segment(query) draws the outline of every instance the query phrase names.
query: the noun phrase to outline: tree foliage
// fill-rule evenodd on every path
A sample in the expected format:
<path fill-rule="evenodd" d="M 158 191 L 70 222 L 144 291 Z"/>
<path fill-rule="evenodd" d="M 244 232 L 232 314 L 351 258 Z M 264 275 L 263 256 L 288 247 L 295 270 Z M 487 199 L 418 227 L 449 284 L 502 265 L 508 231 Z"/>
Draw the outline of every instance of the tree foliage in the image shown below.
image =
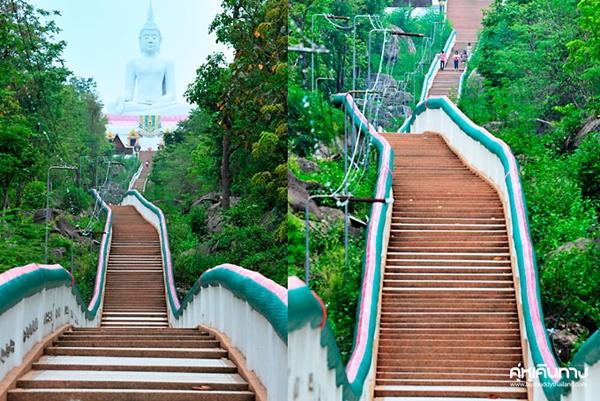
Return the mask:
<path fill-rule="evenodd" d="M 175 247 L 176 273 L 182 285 L 190 285 L 203 270 L 223 262 L 236 263 L 244 267 L 256 270 L 281 283 L 285 284 L 285 224 L 283 220 L 287 190 L 286 161 L 287 126 L 287 59 L 287 2 L 279 0 L 253 0 L 241 1 L 223 0 L 221 12 L 209 26 L 218 41 L 234 49 L 234 60 L 229 64 L 222 54 L 213 54 L 197 70 L 197 76 L 186 92 L 187 99 L 197 106 L 197 111 L 166 141 L 169 145 L 158 158 L 152 174 L 149 195 L 166 210 L 170 225 L 171 244 Z M 211 192 L 217 192 L 221 200 L 218 210 L 210 209 L 207 202 L 190 208 L 194 201 Z M 208 229 L 207 224 L 219 220 L 219 227 Z"/>
<path fill-rule="evenodd" d="M 111 156 L 110 146 L 104 140 L 105 122 L 93 79 L 78 78 L 64 66 L 62 58 L 65 43 L 56 39 L 59 29 L 53 19 L 58 13 L 38 9 L 23 0 L 2 0 L 0 5 L 0 195 L 2 212 L 0 216 L 0 272 L 11 268 L 30 263 L 44 263 L 44 226 L 36 217 L 36 211 L 45 207 L 48 166 L 74 166 L 74 172 L 52 171 L 52 187 L 49 196 L 51 208 L 57 211 L 57 219 L 79 231 L 86 227 L 97 233 L 103 230 L 102 222 L 92 217 L 92 200 L 86 190 L 95 184 L 95 170 L 103 168 L 98 157 Z M 48 263 L 59 263 L 73 272 L 84 295 L 89 297 L 93 288 L 98 253 L 90 238 L 73 238 L 60 232 L 51 220 Z M 115 180 L 129 181 L 128 177 L 115 177 Z M 109 171 L 108 177 L 112 179 L 113 171 Z"/>
<path fill-rule="evenodd" d="M 32 179 L 45 177 L 46 169 L 50 164 L 78 164 L 80 156 L 97 156 L 107 151 L 103 140 L 104 123 L 94 81 L 76 77 L 64 67 L 61 57 L 66 43 L 54 40 L 60 29 L 51 18 L 57 14 L 35 8 L 22 0 L 8 0 L 0 2 L 0 78 L 0 169 L 0 189 L 4 209 L 20 205 L 20 197 L 16 194 Z"/>
<path fill-rule="evenodd" d="M 597 25 L 600 20 L 600 2 L 593 0 L 531 0 L 521 1 L 511 0 L 504 2 L 497 1 L 485 17 L 478 47 L 472 61 L 476 71 L 469 79 L 459 106 L 476 122 L 487 127 L 509 144 L 519 160 L 529 210 L 530 226 L 541 272 L 542 296 L 547 315 L 581 323 L 593 331 L 600 325 L 600 303 L 597 291 L 600 286 L 600 277 L 593 272 L 598 270 L 598 245 L 572 246 L 598 242 L 600 162 L 600 139 L 598 127 L 584 131 L 586 125 L 593 127 L 598 114 L 600 46 Z"/>

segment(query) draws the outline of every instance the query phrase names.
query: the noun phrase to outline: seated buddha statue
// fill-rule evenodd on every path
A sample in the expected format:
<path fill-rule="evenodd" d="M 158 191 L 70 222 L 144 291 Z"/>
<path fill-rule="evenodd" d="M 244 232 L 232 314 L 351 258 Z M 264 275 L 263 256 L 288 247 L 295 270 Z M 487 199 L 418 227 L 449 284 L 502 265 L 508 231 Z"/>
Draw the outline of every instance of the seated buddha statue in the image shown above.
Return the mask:
<path fill-rule="evenodd" d="M 123 115 L 140 115 L 163 114 L 167 113 L 176 106 L 176 99 L 174 77 L 174 67 L 172 62 L 159 56 L 162 38 L 161 33 L 155 22 L 151 5 L 149 5 L 147 20 L 139 33 L 139 44 L 141 52 L 141 56 L 128 62 L 126 69 L 125 92 L 117 101 L 109 106 L 109 113 Z"/>

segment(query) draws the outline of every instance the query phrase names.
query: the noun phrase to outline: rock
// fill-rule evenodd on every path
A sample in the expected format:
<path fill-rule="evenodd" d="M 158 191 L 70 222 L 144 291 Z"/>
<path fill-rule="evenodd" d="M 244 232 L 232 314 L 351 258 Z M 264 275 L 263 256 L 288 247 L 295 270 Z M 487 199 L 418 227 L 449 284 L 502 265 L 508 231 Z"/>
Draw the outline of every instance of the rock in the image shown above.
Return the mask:
<path fill-rule="evenodd" d="M 238 204 L 242 198 L 238 197 L 231 196 L 230 199 L 230 206 L 234 206 Z"/>
<path fill-rule="evenodd" d="M 120 186 L 116 184 L 111 182 L 111 183 L 101 187 L 99 191 L 102 198 L 107 204 L 112 204 L 119 205 L 124 196 L 125 192 Z"/>
<path fill-rule="evenodd" d="M 555 315 L 546 316 L 545 321 L 553 347 L 561 361 L 566 361 L 570 359 L 573 348 L 580 338 L 584 338 L 589 336 L 589 330 L 584 326 L 575 322 L 569 322 L 559 318 L 559 315 Z"/>
<path fill-rule="evenodd" d="M 192 202 L 192 203 L 187 209 L 186 207 L 185 213 L 189 212 L 194 206 L 197 206 L 203 203 L 208 203 L 212 204 L 220 202 L 221 196 L 221 194 L 217 192 L 211 192 L 206 194 Z"/>
<path fill-rule="evenodd" d="M 369 83 L 371 90 L 375 90 L 377 95 L 369 98 L 369 101 L 376 102 L 379 107 L 379 111 L 377 115 L 377 120 L 370 122 L 376 127 L 382 126 L 385 130 L 393 130 L 398 128 L 396 125 L 398 117 L 404 116 L 407 117 L 413 112 L 408 105 L 413 101 L 413 94 L 405 90 L 412 88 L 412 81 L 409 82 L 397 81 L 391 76 L 386 74 L 380 74 L 377 80 L 377 74 L 371 74 L 369 78 Z M 376 108 L 376 104 L 368 105 L 367 110 L 372 110 L 373 118 Z M 363 102 L 358 98 L 357 103 L 362 111 L 363 108 Z"/>
<path fill-rule="evenodd" d="M 584 238 L 577 239 L 577 240 L 563 244 L 555 250 L 549 253 L 549 257 L 555 256 L 560 253 L 570 251 L 574 249 L 582 250 L 586 248 L 594 242 L 592 239 Z"/>
<path fill-rule="evenodd" d="M 385 60 L 396 60 L 399 54 L 400 40 L 406 40 L 408 45 L 408 51 L 411 55 L 416 53 L 416 47 L 412 38 L 408 37 L 402 37 L 402 39 L 396 35 L 388 35 L 386 39 L 386 45 L 384 55 Z M 399 27 L 394 25 L 390 25 L 389 28 L 396 31 L 405 32 Z"/>
<path fill-rule="evenodd" d="M 497 132 L 504 124 L 503 122 L 499 121 L 492 121 L 485 123 L 483 126 L 485 129 L 491 132 Z"/>
<path fill-rule="evenodd" d="M 577 148 L 585 138 L 590 132 L 596 132 L 600 127 L 600 118 L 591 117 L 586 120 L 586 122 L 574 136 L 573 135 L 569 136 L 565 142 L 565 148 L 571 150 Z"/>
<path fill-rule="evenodd" d="M 294 175 L 292 171 L 288 169 L 288 204 L 294 211 L 303 213 L 304 215 L 306 202 L 309 196 L 308 188 L 308 184 L 300 180 Z M 318 219 L 322 219 L 322 214 L 319 208 L 313 200 L 310 200 L 309 205 L 309 212 Z"/>
<path fill-rule="evenodd" d="M 46 210 L 45 208 L 43 209 L 39 209 L 34 211 L 33 214 L 33 222 L 37 224 L 43 224 L 45 223 L 46 215 Z M 60 214 L 60 211 L 56 209 L 50 209 L 49 216 L 49 220 L 52 221 Z"/>
<path fill-rule="evenodd" d="M 207 213 L 207 229 L 209 233 L 214 233 L 221 232 L 223 228 L 224 221 L 220 204 L 214 204 L 208 208 Z"/>
<path fill-rule="evenodd" d="M 336 153 L 336 152 L 331 149 L 325 144 L 321 142 L 319 142 L 314 152 L 314 157 L 321 159 L 329 159 L 332 155 Z"/>
<path fill-rule="evenodd" d="M 565 361 L 570 359 L 572 346 L 573 347 L 578 340 L 578 336 L 572 333 L 567 330 L 556 330 L 552 335 L 552 340 L 554 348 L 560 359 L 560 360 Z"/>
<path fill-rule="evenodd" d="M 68 222 L 65 217 L 60 216 L 56 223 L 56 228 L 59 233 L 63 236 L 75 240 L 81 241 L 84 238 L 80 234 L 78 230 Z"/>
<path fill-rule="evenodd" d="M 176 286 L 176 291 L 179 299 L 184 299 L 190 289 L 190 287 Z"/>
<path fill-rule="evenodd" d="M 320 168 L 317 163 L 314 162 L 310 160 L 303 158 L 298 158 L 297 161 L 299 168 L 304 172 L 319 172 Z"/>
<path fill-rule="evenodd" d="M 60 248 L 53 248 L 52 251 L 52 255 L 53 255 L 55 259 L 62 260 L 65 255 L 67 251 L 66 248 L 62 247 L 58 247 Z"/>
<path fill-rule="evenodd" d="M 322 214 L 324 220 L 328 222 L 333 222 L 344 219 L 344 212 L 340 209 L 323 206 L 319 207 L 319 208 Z"/>

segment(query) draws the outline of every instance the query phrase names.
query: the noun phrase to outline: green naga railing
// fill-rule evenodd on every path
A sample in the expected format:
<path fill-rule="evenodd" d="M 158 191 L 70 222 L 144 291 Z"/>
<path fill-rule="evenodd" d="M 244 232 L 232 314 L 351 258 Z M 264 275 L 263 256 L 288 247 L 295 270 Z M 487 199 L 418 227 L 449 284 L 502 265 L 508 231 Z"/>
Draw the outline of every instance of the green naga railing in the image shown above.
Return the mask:
<path fill-rule="evenodd" d="M 365 385 L 369 378 L 369 373 L 373 371 L 374 342 L 377 324 L 378 305 L 381 286 L 383 253 L 386 245 L 384 242 L 388 213 L 391 207 L 391 195 L 393 152 L 389 144 L 364 117 L 349 94 L 341 94 L 333 96 L 333 103 L 345 108 L 353 124 L 363 132 L 369 134 L 370 141 L 378 150 L 377 180 L 373 198 L 386 199 L 386 203 L 375 203 L 372 207 L 366 234 L 366 246 L 363 266 L 360 297 L 357 313 L 357 325 L 355 331 L 352 354 L 347 365 L 343 366 L 335 339 L 329 325 L 325 319 L 326 313 L 319 298 L 304 285 L 297 283 L 289 288 L 290 308 L 288 327 L 289 332 L 298 330 L 309 324 L 313 327 L 321 326 L 320 344 L 327 352 L 328 367 L 336 372 L 336 387 L 342 387 L 343 400 L 359 400 L 365 391 Z"/>
<path fill-rule="evenodd" d="M 152 215 L 144 217 L 152 222 L 159 232 L 164 271 L 164 280 L 171 316 L 177 320 L 184 312 L 189 303 L 200 290 L 209 286 L 223 286 L 248 303 L 256 310 L 260 312 L 271 324 L 281 339 L 287 344 L 287 296 L 285 289 L 272 281 L 257 273 L 231 264 L 224 264 L 209 270 L 202 274 L 180 303 L 176 290 L 166 219 L 161 209 L 150 202 L 136 190 L 130 190 L 124 196 L 134 196 Z"/>
<path fill-rule="evenodd" d="M 112 211 L 100 197 L 96 190 L 92 189 L 91 193 L 95 199 L 107 213 L 106 222 L 100 248 L 93 298 L 86 309 L 84 302 L 71 274 L 60 265 L 51 265 L 31 264 L 4 272 L 3 278 L 0 282 L 0 315 L 23 299 L 44 289 L 56 288 L 62 285 L 69 285 L 73 294 L 77 299 L 87 320 L 94 320 L 102 303 L 110 243 L 112 232 Z"/>
<path fill-rule="evenodd" d="M 97 326 L 102 305 L 108 256 L 112 231 L 112 212 L 100 198 L 97 192 L 92 189 L 92 194 L 107 214 L 99 255 L 93 298 L 86 308 L 83 300 L 71 274 L 60 265 L 42 265 L 34 263 L 8 270 L 0 275 L 0 345 L 1 349 L 0 380 L 13 367 L 21 363 L 25 355 L 35 343 L 64 324 L 73 324 L 77 326 Z"/>
<path fill-rule="evenodd" d="M 107 215 L 101 242 L 95 282 L 94 293 L 87 310 L 95 316 L 103 302 L 103 297 L 105 286 L 106 271 L 108 266 L 108 261 L 112 236 L 112 211 L 100 196 L 98 192 L 94 189 L 90 191 L 95 199 L 95 201 L 99 203 Z"/>
<path fill-rule="evenodd" d="M 81 308 L 81 312 L 91 321 L 95 316 L 86 308 L 77 286 L 73 282 L 73 278 L 69 272 L 59 265 L 52 265 L 30 264 L 25 266 L 13 268 L 0 275 L 0 315 L 7 311 L 24 299 L 25 299 L 41 291 L 55 288 L 63 286 L 71 287 L 71 292 L 76 299 L 78 304 Z"/>
<path fill-rule="evenodd" d="M 584 362 L 589 364 L 597 362 L 600 357 L 600 336 L 597 332 L 593 335 L 575 358 L 571 368 L 559 367 L 552 349 L 543 318 L 537 263 L 529 229 L 528 215 L 525 197 L 520 180 L 518 164 L 508 145 L 483 128 L 476 125 L 466 116 L 447 97 L 434 97 L 422 102 L 416 107 L 412 116 L 402 125 L 400 132 L 434 131 L 441 130 L 455 133 L 459 130 L 452 129 L 451 124 L 455 125 L 466 137 L 475 141 L 497 158 L 503 169 L 500 173 L 506 188 L 506 198 L 509 206 L 515 254 L 519 272 L 520 294 L 523 306 L 524 322 L 535 371 L 543 372 L 538 377 L 547 399 L 551 401 L 560 401 L 561 395 L 566 394 L 570 391 L 569 383 L 573 381 L 571 374 L 577 376 L 574 371 L 581 372 Z M 455 137 L 453 145 L 459 146 L 460 138 Z M 435 113 L 427 113 L 430 109 Z"/>
<path fill-rule="evenodd" d="M 245 301 L 268 320 L 284 343 L 287 344 L 288 322 L 287 294 L 282 293 L 283 288 L 279 289 L 272 281 L 255 272 L 230 264 L 222 264 L 204 272 L 188 292 L 182 301 L 179 311 L 179 315 L 183 314 L 195 295 L 208 286 L 221 286 L 226 288 L 239 298 Z"/>
<path fill-rule="evenodd" d="M 420 97 L 419 102 L 423 102 L 427 98 L 427 94 L 431 87 L 434 79 L 439 69 L 440 62 L 440 58 L 439 54 L 437 54 L 430 65 L 430 67 L 424 78 L 422 89 Z M 453 29 L 445 44 L 443 49 L 445 54 L 449 55 L 449 53 L 453 47 L 456 40 L 456 31 Z M 450 59 L 448 56 L 448 60 Z"/>

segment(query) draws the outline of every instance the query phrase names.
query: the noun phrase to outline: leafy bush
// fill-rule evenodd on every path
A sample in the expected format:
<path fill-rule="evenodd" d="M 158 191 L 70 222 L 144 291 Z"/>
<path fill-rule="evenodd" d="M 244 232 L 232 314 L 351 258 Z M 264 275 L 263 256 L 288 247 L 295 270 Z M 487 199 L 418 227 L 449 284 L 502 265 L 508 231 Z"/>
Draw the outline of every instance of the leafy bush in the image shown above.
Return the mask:
<path fill-rule="evenodd" d="M 199 238 L 208 235 L 207 218 L 207 213 L 206 208 L 200 206 L 196 206 L 190 210 L 190 224 L 192 232 Z"/>
<path fill-rule="evenodd" d="M 81 213 L 85 209 L 89 208 L 91 199 L 88 193 L 84 189 L 74 185 L 70 185 L 72 186 L 67 186 L 60 192 L 59 197 L 58 204 L 61 209 L 69 211 L 72 214 L 77 214 Z"/>
<path fill-rule="evenodd" d="M 592 244 L 583 249 L 575 248 L 569 251 L 563 251 L 549 258 L 545 264 L 541 272 L 542 295 L 546 304 L 550 306 L 552 311 L 575 321 L 579 321 L 589 329 L 592 334 L 600 325 L 600 270 L 597 265 L 600 260 L 600 247 L 596 244 Z"/>
<path fill-rule="evenodd" d="M 21 200 L 21 207 L 25 209 L 40 209 L 45 207 L 46 195 L 46 184 L 40 181 L 29 181 L 25 186 L 23 190 L 23 194 Z"/>
<path fill-rule="evenodd" d="M 488 127 L 511 147 L 521 165 L 521 174 L 529 211 L 531 231 L 541 273 L 542 299 L 546 315 L 560 315 L 563 320 L 584 324 L 592 333 L 598 326 L 600 314 L 598 263 L 599 256 L 597 247 L 591 246 L 583 250 L 557 251 L 575 240 L 597 241 L 599 236 L 598 221 L 599 214 L 600 150 L 597 129 L 580 142 L 578 131 L 590 119 L 597 118 L 597 91 L 585 77 L 597 70 L 598 53 L 588 51 L 595 45 L 590 38 L 598 35 L 588 21 L 600 17 L 600 9 L 590 6 L 595 0 L 576 1 L 532 0 L 527 2 L 509 1 L 502 5 L 497 1 L 482 22 L 484 26 L 476 52 L 470 63 L 478 72 L 469 78 L 459 107 L 475 122 Z"/>

